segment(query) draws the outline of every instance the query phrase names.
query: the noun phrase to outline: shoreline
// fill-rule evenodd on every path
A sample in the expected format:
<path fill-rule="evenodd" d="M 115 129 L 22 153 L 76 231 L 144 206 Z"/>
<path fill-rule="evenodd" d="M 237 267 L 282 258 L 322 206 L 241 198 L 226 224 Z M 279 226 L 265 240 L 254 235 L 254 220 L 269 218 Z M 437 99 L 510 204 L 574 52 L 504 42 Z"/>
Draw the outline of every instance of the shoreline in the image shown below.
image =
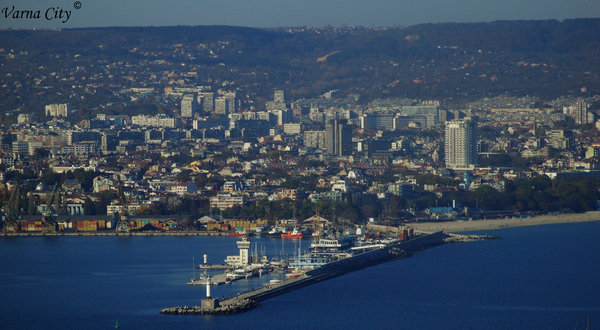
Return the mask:
<path fill-rule="evenodd" d="M 126 232 L 104 231 L 78 232 L 43 232 L 0 232 L 0 237 L 44 237 L 67 236 L 117 236 L 121 237 L 138 236 L 231 236 L 226 232 L 218 232 L 196 231 L 185 232 L 183 231 L 179 232 L 175 231 L 167 232 Z"/>
<path fill-rule="evenodd" d="M 537 226 L 555 224 L 580 223 L 585 222 L 593 222 L 600 221 L 600 211 L 591 211 L 584 213 L 577 213 L 550 215 L 543 215 L 519 219 L 520 218 L 485 220 L 465 220 L 438 222 L 420 222 L 406 224 L 410 227 L 420 232 L 434 232 L 438 231 L 453 232 L 481 231 L 530 226 Z"/>
<path fill-rule="evenodd" d="M 459 220 L 432 222 L 419 222 L 405 223 L 409 227 L 414 228 L 416 232 L 431 233 L 440 231 L 451 232 L 485 231 L 528 226 L 540 226 L 544 225 L 573 223 L 594 222 L 600 221 L 600 211 L 590 211 L 583 213 L 576 213 L 549 215 L 543 215 L 525 218 L 496 219 L 484 220 Z M 215 232 L 199 231 L 179 232 L 175 231 L 167 232 L 129 232 L 129 233 L 109 231 L 97 231 L 95 232 L 58 232 L 54 233 L 42 232 L 0 232 L 0 237 L 42 237 L 65 236 L 121 236 L 125 237 L 130 236 L 229 236 L 228 232 Z M 382 225 L 368 224 L 367 228 L 377 231 L 384 232 L 395 232 L 398 228 Z"/>

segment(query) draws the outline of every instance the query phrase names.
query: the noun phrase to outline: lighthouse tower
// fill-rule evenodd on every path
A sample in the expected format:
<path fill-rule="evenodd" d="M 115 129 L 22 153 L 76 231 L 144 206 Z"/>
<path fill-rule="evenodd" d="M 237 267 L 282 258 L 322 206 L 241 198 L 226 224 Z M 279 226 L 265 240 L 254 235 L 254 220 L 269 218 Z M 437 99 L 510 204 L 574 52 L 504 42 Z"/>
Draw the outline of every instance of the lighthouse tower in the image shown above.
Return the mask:
<path fill-rule="evenodd" d="M 206 298 L 201 299 L 201 308 L 205 310 L 213 310 L 219 307 L 219 299 L 215 298 L 214 300 L 211 296 L 211 282 L 210 277 L 207 278 L 206 287 Z"/>
<path fill-rule="evenodd" d="M 249 264 L 249 251 L 251 243 L 250 240 L 249 242 L 245 236 L 241 241 L 237 241 L 237 245 L 239 250 L 239 265 L 241 266 L 245 266 Z"/>
<path fill-rule="evenodd" d="M 211 276 L 207 277 L 206 288 L 206 298 L 211 298 L 211 288 L 210 277 Z"/>

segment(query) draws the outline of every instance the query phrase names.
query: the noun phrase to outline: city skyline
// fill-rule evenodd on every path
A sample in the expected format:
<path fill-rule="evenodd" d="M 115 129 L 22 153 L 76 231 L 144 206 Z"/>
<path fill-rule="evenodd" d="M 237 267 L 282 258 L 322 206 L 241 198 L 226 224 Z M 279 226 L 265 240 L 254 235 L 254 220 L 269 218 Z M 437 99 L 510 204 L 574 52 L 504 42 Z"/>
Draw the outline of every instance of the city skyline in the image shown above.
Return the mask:
<path fill-rule="evenodd" d="M 336 0 L 322 1 L 284 2 L 272 0 L 255 3 L 233 0 L 223 2 L 205 1 L 198 3 L 191 3 L 184 1 L 175 1 L 168 4 L 154 0 L 143 2 L 119 2 L 112 0 L 100 2 L 80 1 L 75 2 L 62 0 L 51 3 L 43 3 L 31 0 L 16 2 L 2 0 L 0 4 L 0 28 L 24 29 L 41 28 L 65 28 L 123 26 L 223 25 L 258 27 L 322 26 L 406 26 L 429 23 L 460 22 L 485 22 L 501 20 L 536 20 L 598 17 L 600 6 L 598 2 L 579 0 L 568 2 L 553 0 L 545 2 L 543 7 L 535 0 L 505 2 L 501 1 L 490 1 L 483 3 L 470 0 L 462 0 L 449 4 L 440 0 L 431 0 L 417 3 L 399 2 L 392 3 L 382 0 L 367 3 L 359 0 L 342 1 Z M 37 17 L 27 17 L 29 14 L 21 11 L 32 11 L 31 16 L 38 12 Z"/>

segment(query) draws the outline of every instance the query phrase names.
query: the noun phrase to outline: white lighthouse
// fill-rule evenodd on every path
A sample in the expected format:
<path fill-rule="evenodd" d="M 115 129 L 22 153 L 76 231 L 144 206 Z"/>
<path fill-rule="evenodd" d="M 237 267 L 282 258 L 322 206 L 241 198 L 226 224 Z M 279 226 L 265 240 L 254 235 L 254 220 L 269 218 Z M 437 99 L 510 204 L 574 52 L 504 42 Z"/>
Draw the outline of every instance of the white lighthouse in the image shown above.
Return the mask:
<path fill-rule="evenodd" d="M 206 288 L 206 298 L 211 298 L 211 287 L 210 276 L 207 277 Z"/>
<path fill-rule="evenodd" d="M 207 278 L 206 287 L 206 298 L 201 299 L 201 308 L 205 310 L 213 310 L 219 307 L 219 298 L 215 299 L 211 298 L 211 282 L 210 277 Z"/>

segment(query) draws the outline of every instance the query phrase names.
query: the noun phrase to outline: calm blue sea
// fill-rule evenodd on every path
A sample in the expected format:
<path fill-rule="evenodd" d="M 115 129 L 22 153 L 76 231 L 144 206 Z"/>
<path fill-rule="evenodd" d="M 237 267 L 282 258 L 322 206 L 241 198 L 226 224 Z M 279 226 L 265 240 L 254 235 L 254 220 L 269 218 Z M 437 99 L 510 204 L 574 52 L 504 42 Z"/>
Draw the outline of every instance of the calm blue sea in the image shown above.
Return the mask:
<path fill-rule="evenodd" d="M 237 254 L 234 237 L 52 237 L 0 238 L 0 327 L 4 329 L 115 329 L 116 322 L 123 329 L 183 329 L 187 328 L 238 329 L 491 329 L 585 329 L 588 316 L 593 330 L 600 328 L 600 222 L 507 229 L 489 233 L 502 236 L 501 240 L 446 245 L 427 250 L 417 255 L 354 272 L 265 301 L 261 307 L 242 314 L 227 316 L 167 316 L 158 314 L 161 308 L 179 305 L 196 305 L 204 295 L 205 287 L 190 287 L 185 284 L 192 276 L 192 257 L 198 263 L 206 252 L 210 262 L 222 262 L 226 255 Z M 252 239 L 259 249 L 272 256 L 290 255 L 300 248 L 293 241 L 286 241 L 284 247 L 280 239 Z M 256 287 L 270 277 L 242 280 L 229 286 L 212 287 L 213 296 L 227 296 Z"/>

